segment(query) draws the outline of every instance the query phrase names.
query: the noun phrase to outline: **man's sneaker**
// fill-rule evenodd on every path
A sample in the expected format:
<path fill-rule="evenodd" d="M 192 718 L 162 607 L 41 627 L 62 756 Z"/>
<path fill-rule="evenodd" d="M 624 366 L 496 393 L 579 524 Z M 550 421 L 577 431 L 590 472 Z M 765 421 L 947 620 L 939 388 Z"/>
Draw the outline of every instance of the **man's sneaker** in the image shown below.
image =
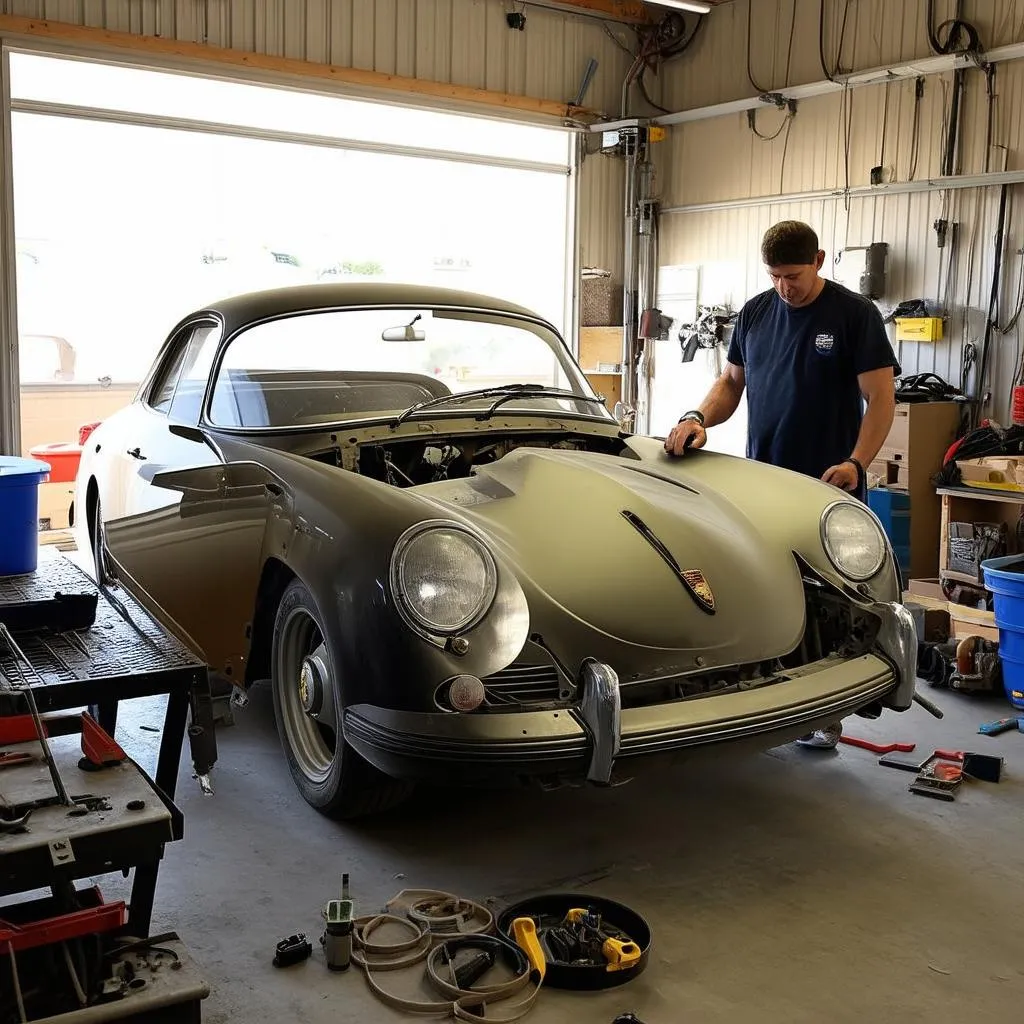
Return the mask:
<path fill-rule="evenodd" d="M 798 745 L 823 749 L 833 749 L 837 746 L 842 734 L 842 723 L 834 723 L 800 738 L 796 741 Z"/>

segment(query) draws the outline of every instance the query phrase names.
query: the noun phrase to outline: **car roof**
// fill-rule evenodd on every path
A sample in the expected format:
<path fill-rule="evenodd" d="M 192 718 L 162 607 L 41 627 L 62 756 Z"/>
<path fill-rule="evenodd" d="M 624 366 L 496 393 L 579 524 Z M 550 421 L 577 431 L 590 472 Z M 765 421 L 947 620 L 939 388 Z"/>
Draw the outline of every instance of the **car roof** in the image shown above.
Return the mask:
<path fill-rule="evenodd" d="M 224 320 L 226 337 L 248 323 L 291 314 L 349 306 L 380 305 L 407 305 L 413 307 L 450 306 L 476 308 L 543 319 L 533 310 L 493 296 L 454 289 L 431 286 L 362 281 L 356 282 L 307 284 L 268 289 L 230 296 L 210 304 L 193 316 L 214 312 Z"/>

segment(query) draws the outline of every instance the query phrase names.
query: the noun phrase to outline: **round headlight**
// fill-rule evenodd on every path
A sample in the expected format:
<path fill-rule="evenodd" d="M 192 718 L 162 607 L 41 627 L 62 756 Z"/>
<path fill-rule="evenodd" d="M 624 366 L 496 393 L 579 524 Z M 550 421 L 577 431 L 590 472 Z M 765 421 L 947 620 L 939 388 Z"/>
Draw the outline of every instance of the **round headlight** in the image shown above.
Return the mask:
<path fill-rule="evenodd" d="M 456 526 L 440 525 L 421 525 L 413 528 L 400 538 L 392 558 L 391 579 L 393 593 L 406 613 L 419 628 L 443 635 L 455 634 L 476 624 L 490 608 L 496 592 L 497 572 L 493 557 L 482 542 L 469 532 Z"/>
<path fill-rule="evenodd" d="M 822 536 L 825 550 L 836 569 L 852 580 L 863 581 L 872 577 L 881 569 L 887 554 L 887 545 L 885 537 L 873 516 L 862 504 L 844 500 L 832 505 L 825 511 L 822 522 Z"/>

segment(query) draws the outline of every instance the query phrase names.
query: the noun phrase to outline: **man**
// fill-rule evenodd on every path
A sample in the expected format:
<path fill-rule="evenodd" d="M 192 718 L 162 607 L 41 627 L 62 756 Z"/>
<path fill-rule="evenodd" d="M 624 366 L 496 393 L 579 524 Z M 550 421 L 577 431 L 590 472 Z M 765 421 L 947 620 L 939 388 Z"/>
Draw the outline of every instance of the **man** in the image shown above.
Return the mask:
<path fill-rule="evenodd" d="M 901 371 L 878 310 L 870 300 L 819 275 L 825 257 L 813 228 L 801 222 L 786 220 L 769 228 L 762 241 L 761 256 L 774 286 L 747 301 L 737 318 L 725 368 L 698 409 L 685 413 L 665 440 L 665 451 L 676 457 L 707 444 L 707 430 L 731 418 L 746 390 L 748 409 L 747 457 L 809 475 L 866 499 L 866 467 L 874 459 L 889 433 L 895 413 L 895 378 Z M 835 748 L 842 733 L 840 722 L 798 740 L 806 746 Z"/>

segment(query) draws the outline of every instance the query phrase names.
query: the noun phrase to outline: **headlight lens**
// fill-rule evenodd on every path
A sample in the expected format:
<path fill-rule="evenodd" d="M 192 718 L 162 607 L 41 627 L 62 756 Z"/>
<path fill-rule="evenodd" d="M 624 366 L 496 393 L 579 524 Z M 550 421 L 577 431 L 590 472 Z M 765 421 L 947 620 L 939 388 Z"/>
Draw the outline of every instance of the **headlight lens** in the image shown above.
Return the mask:
<path fill-rule="evenodd" d="M 862 504 L 844 501 L 833 505 L 824 512 L 822 524 L 823 542 L 828 556 L 836 568 L 847 577 L 856 581 L 863 581 L 872 577 L 881 569 L 887 554 L 887 544 L 883 533 L 871 513 Z"/>
<path fill-rule="evenodd" d="M 393 555 L 391 577 L 393 592 L 407 614 L 420 628 L 442 635 L 455 634 L 476 624 L 492 605 L 496 590 L 497 573 L 493 556 L 477 538 L 467 531 L 456 526 L 416 526 L 400 538 Z"/>

